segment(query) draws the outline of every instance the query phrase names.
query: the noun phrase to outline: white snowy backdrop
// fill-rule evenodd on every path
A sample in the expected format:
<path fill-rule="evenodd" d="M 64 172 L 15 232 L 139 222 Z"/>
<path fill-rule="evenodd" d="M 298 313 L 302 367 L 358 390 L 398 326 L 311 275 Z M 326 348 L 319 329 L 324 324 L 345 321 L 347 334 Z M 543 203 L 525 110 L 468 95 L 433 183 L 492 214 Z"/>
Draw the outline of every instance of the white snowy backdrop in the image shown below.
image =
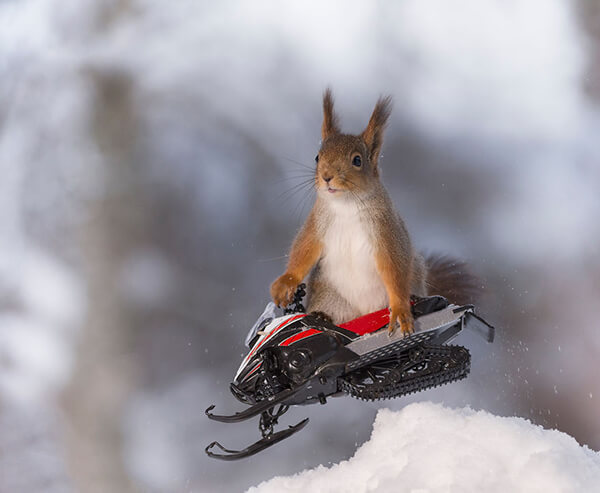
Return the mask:
<path fill-rule="evenodd" d="M 581 443 L 600 450 L 600 384 L 596 373 L 600 342 L 596 310 L 600 292 L 600 4 L 587 0 L 455 0 L 405 0 L 398 2 L 225 2 L 137 0 L 2 0 L 0 8 L 0 491 L 219 491 L 241 491 L 271 477 L 349 458 L 368 437 L 379 405 L 336 399 L 323 408 L 294 409 L 285 423 L 310 415 L 311 425 L 291 441 L 235 466 L 206 459 L 202 448 L 214 438 L 236 448 L 256 439 L 255 423 L 228 427 L 207 421 L 203 410 L 214 402 L 222 411 L 238 409 L 226 388 L 242 355 L 244 334 L 267 300 L 268 286 L 284 266 L 286 249 L 309 207 L 310 192 L 297 188 L 319 145 L 320 96 L 327 84 L 333 88 L 344 128 L 353 133 L 363 128 L 379 93 L 393 94 L 395 107 L 383 150 L 383 177 L 419 248 L 462 256 L 484 280 L 486 295 L 480 310 L 499 328 L 494 346 L 467 335 L 461 340 L 473 353 L 472 375 L 462 383 L 383 404 L 398 411 L 410 402 L 428 400 L 524 418 L 568 433 Z"/>

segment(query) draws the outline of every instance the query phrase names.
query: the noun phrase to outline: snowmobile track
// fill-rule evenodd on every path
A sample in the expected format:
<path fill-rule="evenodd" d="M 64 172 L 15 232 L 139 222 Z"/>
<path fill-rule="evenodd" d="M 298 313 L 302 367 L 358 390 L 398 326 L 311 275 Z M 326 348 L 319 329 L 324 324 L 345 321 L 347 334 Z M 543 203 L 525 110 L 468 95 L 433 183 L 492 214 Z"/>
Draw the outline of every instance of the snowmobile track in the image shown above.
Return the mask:
<path fill-rule="evenodd" d="M 363 367 L 343 377 L 339 378 L 338 389 L 360 400 L 373 401 L 394 398 L 435 387 L 463 379 L 467 376 L 470 370 L 470 352 L 462 346 L 446 345 L 423 345 L 415 348 L 407 354 L 398 354 L 396 358 L 392 358 L 382 365 L 376 365 Z"/>

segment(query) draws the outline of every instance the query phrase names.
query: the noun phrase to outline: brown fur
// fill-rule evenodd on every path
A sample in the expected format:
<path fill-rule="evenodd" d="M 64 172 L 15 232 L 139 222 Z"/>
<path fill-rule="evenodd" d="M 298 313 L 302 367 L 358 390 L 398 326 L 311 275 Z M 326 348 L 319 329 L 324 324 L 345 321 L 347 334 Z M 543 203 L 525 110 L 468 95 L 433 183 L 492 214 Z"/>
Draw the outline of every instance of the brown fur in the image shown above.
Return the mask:
<path fill-rule="evenodd" d="M 271 285 L 271 295 L 277 304 L 287 304 L 292 300 L 295 290 L 318 260 L 321 252 L 322 247 L 317 230 L 314 211 L 312 211 L 296 237 L 290 252 L 288 265 L 285 273 L 275 282 Z"/>
<path fill-rule="evenodd" d="M 331 92 L 328 88 L 323 97 L 322 145 L 319 151 L 315 175 L 316 201 L 304 225 L 296 237 L 292 246 L 286 272 L 271 285 L 271 294 L 276 304 L 284 305 L 290 302 L 297 286 L 310 272 L 308 310 L 327 313 L 335 323 L 340 323 L 364 314 L 366 305 L 371 310 L 389 306 L 391 310 L 390 332 L 394 329 L 398 320 L 404 333 L 413 331 L 413 323 L 410 307 L 410 294 L 424 296 L 428 292 L 426 283 L 435 289 L 450 293 L 448 281 L 454 279 L 454 271 L 444 263 L 431 262 L 432 269 L 428 276 L 423 257 L 414 251 L 405 224 L 395 212 L 391 200 L 379 179 L 378 159 L 383 141 L 383 133 L 391 111 L 391 97 L 379 98 L 365 131 L 358 135 L 341 134 Z M 342 281 L 344 272 L 337 272 L 341 257 L 345 263 L 346 253 L 339 248 L 370 252 L 368 258 L 349 250 L 348 256 L 355 255 L 354 262 L 360 263 L 358 272 L 367 286 L 374 286 L 361 297 L 360 286 L 346 286 Z M 338 241 L 352 242 L 346 247 L 337 244 L 338 237 L 333 232 L 338 232 L 344 237 Z M 361 165 L 353 164 L 358 155 Z M 345 270 L 346 265 L 340 265 L 340 269 Z"/>
<path fill-rule="evenodd" d="M 377 170 L 378 160 L 382 144 L 383 144 L 383 131 L 391 113 L 392 105 L 392 100 L 390 96 L 380 97 L 376 104 L 375 108 L 366 129 L 363 132 L 361 136 L 369 149 L 369 160 Z"/>
<path fill-rule="evenodd" d="M 453 303 L 460 305 L 472 303 L 476 302 L 481 291 L 477 277 L 471 274 L 466 263 L 462 261 L 454 259 L 444 255 L 429 255 L 425 261 L 427 269 L 427 277 L 426 282 L 428 295 L 439 295 L 443 296 Z"/>
<path fill-rule="evenodd" d="M 324 141 L 331 135 L 340 133 L 338 118 L 334 110 L 334 105 L 331 91 L 328 87 L 324 93 L 323 102 L 323 116 L 322 131 L 322 141 Z"/>

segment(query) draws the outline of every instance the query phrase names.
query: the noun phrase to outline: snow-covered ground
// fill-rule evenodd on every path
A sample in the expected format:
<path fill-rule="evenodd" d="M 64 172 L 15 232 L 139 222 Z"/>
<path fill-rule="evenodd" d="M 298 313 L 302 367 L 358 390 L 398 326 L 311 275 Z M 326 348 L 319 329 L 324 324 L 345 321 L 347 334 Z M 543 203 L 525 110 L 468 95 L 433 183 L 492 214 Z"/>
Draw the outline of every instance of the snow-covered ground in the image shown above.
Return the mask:
<path fill-rule="evenodd" d="M 290 477 L 277 477 L 250 489 L 247 493 L 336 492 L 354 493 L 371 492 L 385 493 L 411 492 L 415 493 L 454 492 L 533 492 L 556 493 L 600 491 L 600 453 L 579 445 L 570 435 L 554 430 L 546 430 L 524 419 L 515 417 L 498 417 L 486 412 L 469 409 L 450 409 L 441 405 L 426 402 L 411 404 L 401 411 L 379 410 L 370 440 L 360 447 L 352 458 L 328 468 L 321 466 Z"/>

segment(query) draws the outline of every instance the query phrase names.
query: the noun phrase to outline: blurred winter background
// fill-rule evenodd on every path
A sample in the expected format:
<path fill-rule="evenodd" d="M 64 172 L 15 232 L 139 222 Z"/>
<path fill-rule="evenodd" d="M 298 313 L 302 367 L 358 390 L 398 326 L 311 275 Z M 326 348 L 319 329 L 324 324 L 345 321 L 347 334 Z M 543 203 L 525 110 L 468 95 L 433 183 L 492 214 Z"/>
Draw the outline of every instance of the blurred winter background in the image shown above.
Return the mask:
<path fill-rule="evenodd" d="M 283 270 L 287 248 L 310 206 L 310 190 L 299 188 L 319 146 L 322 90 L 331 84 L 345 131 L 361 132 L 380 93 L 392 93 L 396 104 L 383 149 L 383 177 L 419 248 L 465 257 L 483 280 L 486 295 L 480 311 L 499 328 L 493 347 L 472 335 L 460 336 L 473 354 L 472 374 L 465 382 L 384 404 L 396 410 L 413 401 L 429 400 L 523 417 L 566 432 L 598 451 L 600 447 L 600 335 L 597 310 L 600 293 L 600 3 L 595 0 L 433 0 L 314 2 L 232 2 L 136 0 L 2 0 L 0 8 L 0 492 L 241 491 L 268 478 L 347 458 L 368 438 L 378 404 L 336 398 L 325 407 L 296 408 L 282 421 L 292 424 L 309 415 L 312 424 L 292 440 L 244 462 L 233 464 L 207 460 L 202 449 L 215 438 L 234 449 L 258 438 L 256 423 L 227 426 L 207 421 L 203 411 L 212 402 L 224 413 L 241 408 L 227 390 L 244 349 L 244 335 L 268 299 L 268 285 Z"/>

